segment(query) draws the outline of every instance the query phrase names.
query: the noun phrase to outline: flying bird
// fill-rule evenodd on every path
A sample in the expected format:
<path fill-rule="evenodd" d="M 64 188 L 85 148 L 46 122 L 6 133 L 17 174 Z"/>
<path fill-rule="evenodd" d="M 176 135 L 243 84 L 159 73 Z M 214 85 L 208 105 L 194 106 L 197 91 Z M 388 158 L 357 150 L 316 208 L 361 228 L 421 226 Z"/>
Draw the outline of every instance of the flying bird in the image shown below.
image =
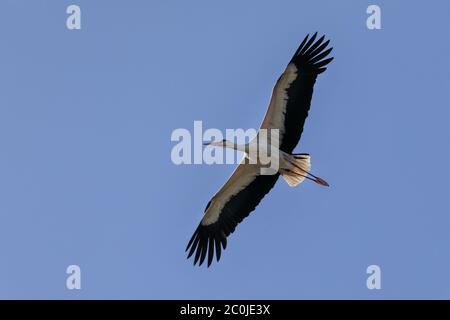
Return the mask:
<path fill-rule="evenodd" d="M 301 43 L 283 73 L 275 84 L 268 109 L 255 139 L 244 145 L 240 145 L 226 140 L 212 142 L 207 145 L 243 151 L 245 156 L 225 184 L 211 199 L 206 206 L 203 218 L 192 236 L 186 248 L 189 258 L 195 253 L 194 264 L 202 265 L 207 257 L 208 268 L 214 259 L 214 254 L 219 262 L 222 250 L 226 249 L 228 236 L 233 233 L 237 225 L 253 211 L 263 198 L 274 186 L 281 174 L 289 186 L 295 186 L 307 179 L 311 180 L 320 185 L 329 186 L 326 181 L 310 173 L 310 156 L 304 153 L 298 154 L 292 153 L 299 141 L 302 133 L 304 124 L 309 112 L 314 86 L 317 76 L 326 70 L 326 65 L 332 61 L 333 57 L 327 58 L 333 48 L 327 48 L 330 40 L 325 41 L 325 35 L 316 41 L 317 32 L 311 38 L 307 35 Z M 261 174 L 262 163 L 256 159 L 256 163 L 249 163 L 251 151 L 256 145 L 261 129 L 278 129 L 278 149 L 279 167 L 277 172 L 271 175 Z"/>

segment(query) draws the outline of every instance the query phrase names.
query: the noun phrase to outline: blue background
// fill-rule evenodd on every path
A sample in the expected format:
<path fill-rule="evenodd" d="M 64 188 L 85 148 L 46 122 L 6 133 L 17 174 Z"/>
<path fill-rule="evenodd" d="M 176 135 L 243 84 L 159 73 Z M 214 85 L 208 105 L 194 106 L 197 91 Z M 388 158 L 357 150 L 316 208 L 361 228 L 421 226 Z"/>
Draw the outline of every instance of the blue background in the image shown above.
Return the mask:
<path fill-rule="evenodd" d="M 450 44 L 447 37 L 450 2 L 375 1 L 382 9 L 382 31 L 366 29 L 366 9 L 373 1 L 74 1 L 36 1 L 2 0 L 0 6 L 0 298 L 169 298 L 278 299 L 321 298 L 450 298 L 450 202 L 448 194 L 449 166 L 449 68 Z M 309 117 L 298 151 L 312 154 L 313 171 L 332 184 L 328 189 L 308 182 L 292 189 L 282 180 L 231 237 L 220 262 L 208 269 L 195 267 L 185 259 L 184 249 L 201 216 L 207 202 L 232 172 L 234 165 L 174 165 L 170 160 L 172 130 L 179 128 L 192 129 L 194 120 L 202 120 L 205 128 L 255 128 L 261 123 L 274 83 L 305 35 L 316 30 L 333 40 L 335 60 L 318 80 Z M 82 290 L 66 290 L 66 267 L 72 263 L 82 267 Z M 66 29 L 66 6 L 75 3 L 82 9 L 82 30 Z M 381 291 L 366 289 L 366 268 L 373 263 L 382 267 Z"/>

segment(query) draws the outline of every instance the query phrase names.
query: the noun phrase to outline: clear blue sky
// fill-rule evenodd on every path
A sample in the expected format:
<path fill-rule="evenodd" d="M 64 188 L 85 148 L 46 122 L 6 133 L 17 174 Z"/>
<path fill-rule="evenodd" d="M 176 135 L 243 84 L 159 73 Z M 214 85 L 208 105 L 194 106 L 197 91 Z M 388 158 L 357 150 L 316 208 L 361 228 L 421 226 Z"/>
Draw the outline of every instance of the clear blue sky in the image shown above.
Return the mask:
<path fill-rule="evenodd" d="M 448 193 L 450 153 L 449 62 L 448 22 L 450 3 L 446 0 L 418 3 L 407 1 L 99 1 L 37 1 L 3 0 L 0 7 L 0 298 L 223 298 L 299 299 L 304 298 L 450 298 L 450 202 Z M 315 30 L 325 34 L 333 41 L 335 60 L 318 80 L 310 114 L 298 151 L 311 153 L 314 172 L 327 179 L 333 187 L 327 189 L 308 182 L 291 189 L 282 180 L 231 237 L 221 262 L 208 269 L 195 267 L 185 259 L 184 249 L 210 197 L 232 172 L 234 165 L 174 166 L 170 159 L 172 129 L 192 128 L 194 120 L 203 120 L 205 128 L 252 128 L 260 125 L 273 85 L 304 35 Z M 382 30 L 369 31 L 366 27 L 366 6 L 375 3 L 382 8 Z M 65 286 L 67 265 L 78 264 L 82 270 L 82 290 L 68 291 Z M 66 27 L 66 6 L 75 3 L 82 9 L 82 30 L 69 31 Z M 366 289 L 366 268 L 375 263 L 382 269 L 382 290 Z"/>

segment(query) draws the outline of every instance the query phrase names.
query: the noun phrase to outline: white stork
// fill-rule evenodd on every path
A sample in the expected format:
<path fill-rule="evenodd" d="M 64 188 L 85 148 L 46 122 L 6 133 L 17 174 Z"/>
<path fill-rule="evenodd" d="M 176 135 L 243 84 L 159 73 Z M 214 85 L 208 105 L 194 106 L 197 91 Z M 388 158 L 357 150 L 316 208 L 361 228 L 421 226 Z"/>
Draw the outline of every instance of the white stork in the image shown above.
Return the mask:
<path fill-rule="evenodd" d="M 226 248 L 228 236 L 233 233 L 237 225 L 253 211 L 263 198 L 273 187 L 281 174 L 290 186 L 299 185 L 305 178 L 328 187 L 328 182 L 310 173 L 310 158 L 308 154 L 292 154 L 301 136 L 310 106 L 314 86 L 317 76 L 326 70 L 326 65 L 331 62 L 333 58 L 326 58 L 333 48 L 326 49 L 330 40 L 324 41 L 324 35 L 316 41 L 317 32 L 308 41 L 309 35 L 307 35 L 297 50 L 273 89 L 271 100 L 266 114 L 260 129 L 279 129 L 279 171 L 272 175 L 261 175 L 261 164 L 251 164 L 247 161 L 252 142 L 245 145 L 238 145 L 226 140 L 210 143 L 211 146 L 230 148 L 242 151 L 246 155 L 228 180 L 218 192 L 214 195 L 205 208 L 204 215 L 187 246 L 188 258 L 195 252 L 194 264 L 202 264 L 208 255 L 208 267 L 212 264 L 215 251 L 218 262 L 221 256 L 221 250 Z"/>

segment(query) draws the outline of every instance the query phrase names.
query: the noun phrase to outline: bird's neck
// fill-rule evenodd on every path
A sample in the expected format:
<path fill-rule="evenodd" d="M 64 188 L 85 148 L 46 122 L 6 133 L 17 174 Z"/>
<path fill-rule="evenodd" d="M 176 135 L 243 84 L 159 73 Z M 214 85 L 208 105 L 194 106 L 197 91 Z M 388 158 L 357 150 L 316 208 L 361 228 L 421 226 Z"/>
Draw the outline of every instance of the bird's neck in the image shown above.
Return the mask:
<path fill-rule="evenodd" d="M 247 151 L 246 145 L 244 144 L 233 144 L 233 149 L 238 151 L 245 152 Z"/>
<path fill-rule="evenodd" d="M 232 142 L 228 142 L 228 145 L 227 143 L 226 148 L 228 148 L 239 151 L 246 152 L 246 145 L 244 144 L 236 144 Z"/>

